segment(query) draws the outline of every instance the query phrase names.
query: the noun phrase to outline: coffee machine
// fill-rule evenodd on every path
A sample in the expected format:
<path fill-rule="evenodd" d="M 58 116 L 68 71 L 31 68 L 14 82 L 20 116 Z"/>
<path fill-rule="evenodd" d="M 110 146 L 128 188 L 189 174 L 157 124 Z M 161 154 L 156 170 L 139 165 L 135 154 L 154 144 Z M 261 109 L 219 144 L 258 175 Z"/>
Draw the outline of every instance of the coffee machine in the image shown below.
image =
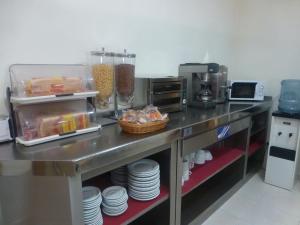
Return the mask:
<path fill-rule="evenodd" d="M 179 69 L 179 75 L 184 76 L 187 80 L 187 101 L 188 105 L 193 107 L 208 108 L 213 108 L 219 103 L 224 103 L 227 98 L 227 67 L 214 63 L 200 64 L 202 63 L 188 63 L 184 64 L 180 64 Z"/>

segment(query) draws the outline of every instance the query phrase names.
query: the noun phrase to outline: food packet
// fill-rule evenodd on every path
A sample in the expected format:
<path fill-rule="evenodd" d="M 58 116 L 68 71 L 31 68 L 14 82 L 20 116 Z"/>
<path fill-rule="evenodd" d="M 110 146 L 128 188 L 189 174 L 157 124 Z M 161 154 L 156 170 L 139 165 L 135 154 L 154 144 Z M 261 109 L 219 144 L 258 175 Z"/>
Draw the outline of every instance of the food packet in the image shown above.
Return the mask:
<path fill-rule="evenodd" d="M 152 105 L 148 105 L 150 106 L 146 106 L 143 110 L 133 110 L 131 109 L 123 112 L 121 119 L 124 121 L 131 122 L 135 123 L 142 124 L 150 122 L 160 121 L 166 119 L 168 115 L 166 114 L 161 114 L 158 109 L 158 108 Z"/>

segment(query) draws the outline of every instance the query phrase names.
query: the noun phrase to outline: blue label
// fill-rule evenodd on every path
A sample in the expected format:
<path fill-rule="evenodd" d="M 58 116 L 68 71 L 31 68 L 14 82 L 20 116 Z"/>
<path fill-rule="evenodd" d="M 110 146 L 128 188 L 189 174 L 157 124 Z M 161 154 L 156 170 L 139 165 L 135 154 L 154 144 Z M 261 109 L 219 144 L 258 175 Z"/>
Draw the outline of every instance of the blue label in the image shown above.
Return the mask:
<path fill-rule="evenodd" d="M 229 136 L 230 134 L 230 127 L 229 125 L 225 125 L 227 126 L 219 127 L 217 129 L 217 134 L 218 140 L 224 139 L 225 138 Z"/>
<path fill-rule="evenodd" d="M 192 127 L 188 127 L 188 128 L 183 129 L 183 137 L 186 137 L 192 135 L 193 129 L 192 131 Z"/>

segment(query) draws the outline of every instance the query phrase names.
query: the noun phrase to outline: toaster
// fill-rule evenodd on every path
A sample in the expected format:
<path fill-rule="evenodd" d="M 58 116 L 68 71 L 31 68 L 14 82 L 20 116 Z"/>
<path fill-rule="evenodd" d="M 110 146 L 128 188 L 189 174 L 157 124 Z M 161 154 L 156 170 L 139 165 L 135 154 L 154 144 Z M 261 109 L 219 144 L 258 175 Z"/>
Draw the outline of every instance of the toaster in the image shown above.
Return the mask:
<path fill-rule="evenodd" d="M 9 117 L 7 116 L 0 115 L 0 143 L 9 141 L 13 140 L 11 132 L 11 121 Z"/>

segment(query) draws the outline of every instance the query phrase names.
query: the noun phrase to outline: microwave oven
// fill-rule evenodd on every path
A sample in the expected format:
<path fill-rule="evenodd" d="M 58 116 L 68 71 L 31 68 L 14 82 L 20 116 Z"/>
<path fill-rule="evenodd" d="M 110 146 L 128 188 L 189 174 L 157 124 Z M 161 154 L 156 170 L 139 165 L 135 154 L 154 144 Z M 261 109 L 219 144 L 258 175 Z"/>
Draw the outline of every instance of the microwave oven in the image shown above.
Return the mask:
<path fill-rule="evenodd" d="M 230 81 L 229 82 L 229 89 L 228 93 L 229 97 L 229 100 L 242 100 L 259 101 L 263 101 L 264 99 L 264 84 L 262 81 L 252 80 L 232 80 Z"/>

